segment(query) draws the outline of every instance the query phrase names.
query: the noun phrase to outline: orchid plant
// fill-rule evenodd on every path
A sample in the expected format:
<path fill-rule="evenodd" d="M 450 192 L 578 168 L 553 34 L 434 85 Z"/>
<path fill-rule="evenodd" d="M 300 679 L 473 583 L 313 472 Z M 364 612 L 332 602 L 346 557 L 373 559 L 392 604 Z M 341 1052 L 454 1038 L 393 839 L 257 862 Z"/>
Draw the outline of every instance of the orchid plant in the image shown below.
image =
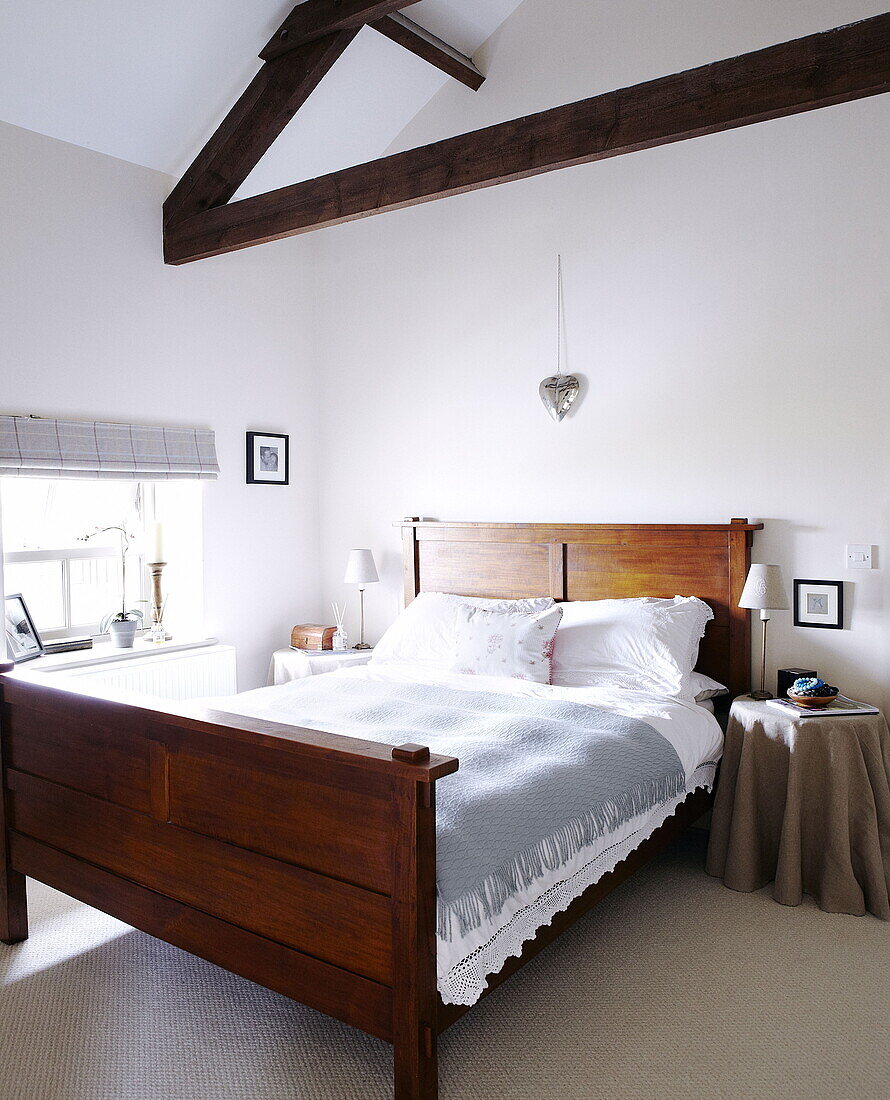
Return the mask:
<path fill-rule="evenodd" d="M 97 528 L 88 534 L 80 537 L 79 541 L 86 542 L 98 535 L 113 531 L 118 532 L 120 541 L 120 550 L 122 575 L 121 590 L 121 611 L 110 613 L 103 618 L 100 624 L 100 633 L 106 633 L 111 622 L 124 622 L 136 620 L 142 621 L 144 617 L 143 612 L 137 609 L 126 609 L 126 598 L 127 552 L 136 536 L 127 530 L 124 524 Z"/>

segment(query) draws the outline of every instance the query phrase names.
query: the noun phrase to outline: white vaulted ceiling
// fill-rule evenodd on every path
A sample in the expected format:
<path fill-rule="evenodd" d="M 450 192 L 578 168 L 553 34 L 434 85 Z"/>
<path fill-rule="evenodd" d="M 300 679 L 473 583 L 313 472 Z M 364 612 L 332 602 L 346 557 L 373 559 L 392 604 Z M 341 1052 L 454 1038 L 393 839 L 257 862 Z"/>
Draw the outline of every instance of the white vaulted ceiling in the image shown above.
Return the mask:
<path fill-rule="evenodd" d="M 5 0 L 0 7 L 0 120 L 177 176 L 185 169 L 261 65 L 257 55 L 294 4 L 285 0 L 102 0 L 31 0 L 26 4 Z M 255 193 L 379 156 L 449 77 L 372 30 L 364 28 L 270 151 L 238 194 Z M 406 9 L 407 15 L 470 56 L 519 5 L 520 0 L 423 0 Z"/>

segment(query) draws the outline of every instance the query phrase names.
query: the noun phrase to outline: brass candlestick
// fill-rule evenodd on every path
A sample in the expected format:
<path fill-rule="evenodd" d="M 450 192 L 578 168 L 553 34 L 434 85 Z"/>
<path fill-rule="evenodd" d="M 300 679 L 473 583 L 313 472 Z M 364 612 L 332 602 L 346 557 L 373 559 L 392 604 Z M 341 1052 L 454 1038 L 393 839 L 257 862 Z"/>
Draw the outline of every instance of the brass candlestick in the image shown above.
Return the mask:
<path fill-rule="evenodd" d="M 170 639 L 163 626 L 164 600 L 162 594 L 162 574 L 167 562 L 147 563 L 152 583 L 151 617 L 152 627 L 151 632 L 152 640 L 160 642 Z"/>

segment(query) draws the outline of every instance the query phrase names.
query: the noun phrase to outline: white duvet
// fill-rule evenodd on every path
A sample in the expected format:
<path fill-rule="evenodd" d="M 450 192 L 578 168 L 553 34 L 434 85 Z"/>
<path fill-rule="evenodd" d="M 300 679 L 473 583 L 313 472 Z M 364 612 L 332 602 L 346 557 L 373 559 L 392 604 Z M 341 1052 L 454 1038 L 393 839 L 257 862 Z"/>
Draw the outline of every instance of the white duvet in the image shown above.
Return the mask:
<path fill-rule="evenodd" d="M 438 987 L 444 1003 L 474 1004 L 485 990 L 487 975 L 499 971 L 509 957 L 520 954 L 524 943 L 588 888 L 621 862 L 668 818 L 687 794 L 700 787 L 711 787 L 724 740 L 716 719 L 708 710 L 688 701 L 603 685 L 598 687 L 558 687 L 502 677 L 481 677 L 432 670 L 417 663 L 391 661 L 327 673 L 330 677 L 436 684 L 454 689 L 567 700 L 603 707 L 646 722 L 664 736 L 675 749 L 686 774 L 687 792 L 603 835 L 560 867 L 546 872 L 528 887 L 517 891 L 499 913 L 465 935 L 438 941 Z M 232 713 L 291 724 L 298 722 L 299 681 L 213 701 L 214 707 Z"/>

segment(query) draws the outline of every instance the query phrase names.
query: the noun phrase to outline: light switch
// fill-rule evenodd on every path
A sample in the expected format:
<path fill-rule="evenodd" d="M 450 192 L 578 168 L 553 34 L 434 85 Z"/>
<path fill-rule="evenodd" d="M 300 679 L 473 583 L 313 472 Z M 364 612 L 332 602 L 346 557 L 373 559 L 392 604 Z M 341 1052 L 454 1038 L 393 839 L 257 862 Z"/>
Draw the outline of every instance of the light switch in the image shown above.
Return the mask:
<path fill-rule="evenodd" d="M 873 545 L 867 544 L 847 544 L 846 549 L 846 567 L 852 569 L 873 569 L 874 549 Z"/>

